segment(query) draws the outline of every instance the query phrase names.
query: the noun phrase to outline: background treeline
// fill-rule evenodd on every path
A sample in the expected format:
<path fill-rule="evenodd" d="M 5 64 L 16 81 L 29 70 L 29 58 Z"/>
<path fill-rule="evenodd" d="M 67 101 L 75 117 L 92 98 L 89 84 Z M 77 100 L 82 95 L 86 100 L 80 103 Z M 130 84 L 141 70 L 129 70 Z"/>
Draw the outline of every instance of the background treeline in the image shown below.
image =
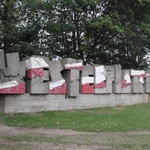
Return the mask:
<path fill-rule="evenodd" d="M 60 57 L 60 58 L 69 57 L 79 59 L 83 59 L 84 63 L 109 65 L 114 64 L 121 64 L 123 68 L 147 69 L 148 65 L 147 60 L 142 58 L 150 51 L 150 0 L 0 0 L 0 49 L 6 53 L 11 52 L 20 52 L 20 59 L 26 56 L 36 54 L 47 55 L 50 59 Z"/>

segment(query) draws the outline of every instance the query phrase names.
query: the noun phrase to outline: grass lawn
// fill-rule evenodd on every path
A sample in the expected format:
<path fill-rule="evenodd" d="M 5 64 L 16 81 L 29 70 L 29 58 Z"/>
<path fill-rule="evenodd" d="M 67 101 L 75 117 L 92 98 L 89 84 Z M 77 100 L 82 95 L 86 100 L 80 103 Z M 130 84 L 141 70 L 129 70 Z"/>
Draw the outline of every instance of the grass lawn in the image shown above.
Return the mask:
<path fill-rule="evenodd" d="M 25 113 L 17 114 L 4 114 L 0 113 L 0 124 L 4 124 L 10 126 L 16 126 L 23 127 L 36 128 L 40 127 L 44 128 L 63 129 L 70 129 L 80 131 L 87 131 L 92 132 L 90 131 L 101 132 L 117 132 L 138 131 L 145 131 L 150 130 L 150 103 L 146 103 L 148 104 L 140 104 L 132 106 L 109 108 L 111 107 L 103 108 L 96 108 L 80 110 L 60 111 L 53 111 L 36 113 L 24 114 Z"/>

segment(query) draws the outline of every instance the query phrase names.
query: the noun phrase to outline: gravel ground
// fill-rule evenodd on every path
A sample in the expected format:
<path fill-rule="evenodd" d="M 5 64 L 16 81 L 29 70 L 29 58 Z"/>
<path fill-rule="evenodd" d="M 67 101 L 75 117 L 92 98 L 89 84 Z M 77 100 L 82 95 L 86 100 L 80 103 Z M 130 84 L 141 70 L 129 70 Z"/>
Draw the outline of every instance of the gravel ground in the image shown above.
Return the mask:
<path fill-rule="evenodd" d="M 9 127 L 4 125 L 0 125 L 0 150 L 116 150 L 133 149 L 140 150 L 140 149 L 144 150 L 150 149 L 150 131 L 138 132 L 112 132 L 108 133 L 100 132 L 81 132 L 69 130 L 47 129 L 40 128 L 36 129 L 25 128 L 13 127 Z"/>

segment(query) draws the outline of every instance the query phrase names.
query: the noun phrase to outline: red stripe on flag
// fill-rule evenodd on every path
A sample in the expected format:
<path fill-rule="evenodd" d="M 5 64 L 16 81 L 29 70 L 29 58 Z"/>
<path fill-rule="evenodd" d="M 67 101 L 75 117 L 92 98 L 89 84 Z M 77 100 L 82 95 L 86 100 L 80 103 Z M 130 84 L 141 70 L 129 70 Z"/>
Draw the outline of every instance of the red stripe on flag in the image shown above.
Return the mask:
<path fill-rule="evenodd" d="M 66 83 L 63 83 L 63 84 L 50 90 L 50 94 L 66 94 Z"/>
<path fill-rule="evenodd" d="M 126 83 L 126 80 L 122 80 L 121 84 L 121 88 L 125 88 L 126 87 L 131 86 L 131 83 Z"/>
<path fill-rule="evenodd" d="M 82 89 L 81 93 L 84 94 L 94 94 L 94 85 L 90 85 L 89 83 L 82 85 Z"/>
<path fill-rule="evenodd" d="M 75 69 L 82 70 L 83 68 L 83 66 L 73 66 L 71 67 L 67 67 L 64 69 L 72 70 L 70 69 Z"/>
<path fill-rule="evenodd" d="M 97 88 L 105 88 L 106 87 L 106 83 L 103 81 L 100 83 L 94 84 L 94 87 Z"/>
<path fill-rule="evenodd" d="M 43 68 L 33 68 L 28 70 L 27 71 L 27 77 L 28 79 L 33 78 L 39 76 L 44 76 L 44 72 Z"/>
<path fill-rule="evenodd" d="M 20 83 L 19 85 L 12 87 L 0 89 L 0 94 L 24 94 L 25 92 L 25 88 L 26 90 L 25 86 L 25 82 Z"/>

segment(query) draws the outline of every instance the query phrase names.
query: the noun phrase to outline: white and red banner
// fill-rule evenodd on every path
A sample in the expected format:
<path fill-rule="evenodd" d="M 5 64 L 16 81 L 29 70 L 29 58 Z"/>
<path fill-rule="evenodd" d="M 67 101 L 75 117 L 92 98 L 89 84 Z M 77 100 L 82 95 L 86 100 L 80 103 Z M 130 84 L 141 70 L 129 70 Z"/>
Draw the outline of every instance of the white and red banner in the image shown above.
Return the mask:
<path fill-rule="evenodd" d="M 131 78 L 129 74 L 127 73 L 124 74 L 124 79 L 122 80 L 121 87 L 124 88 L 128 86 L 131 86 Z"/>
<path fill-rule="evenodd" d="M 25 82 L 22 82 L 18 84 L 18 82 L 16 81 L 8 81 L 10 82 L 1 83 L 0 86 L 0 94 L 24 94 L 25 92 Z"/>
<path fill-rule="evenodd" d="M 83 65 L 81 61 L 80 63 L 76 63 L 68 64 L 70 63 L 66 64 L 65 65 L 65 69 L 70 69 L 68 70 L 73 69 L 77 69 L 82 70 L 83 69 Z"/>
<path fill-rule="evenodd" d="M 64 79 L 61 80 L 53 82 L 50 82 L 49 84 L 50 94 L 66 94 L 66 83 Z"/>
<path fill-rule="evenodd" d="M 45 61 L 45 60 L 41 58 L 32 57 L 25 61 L 26 64 L 27 78 L 32 78 L 38 76 L 44 76 L 44 72 L 43 68 L 45 67 L 49 67 L 49 66 Z"/>
<path fill-rule="evenodd" d="M 106 71 L 104 66 L 97 66 L 99 67 L 95 67 L 95 82 L 94 87 L 97 88 L 105 88 L 106 86 Z"/>
<path fill-rule="evenodd" d="M 84 94 L 94 94 L 94 77 L 90 77 L 89 76 L 85 77 L 82 77 L 81 82 L 81 93 Z"/>
<path fill-rule="evenodd" d="M 144 78 L 146 75 L 145 71 L 143 70 L 131 70 L 131 76 L 138 76 L 139 78 L 139 82 L 143 84 L 144 84 Z"/>

